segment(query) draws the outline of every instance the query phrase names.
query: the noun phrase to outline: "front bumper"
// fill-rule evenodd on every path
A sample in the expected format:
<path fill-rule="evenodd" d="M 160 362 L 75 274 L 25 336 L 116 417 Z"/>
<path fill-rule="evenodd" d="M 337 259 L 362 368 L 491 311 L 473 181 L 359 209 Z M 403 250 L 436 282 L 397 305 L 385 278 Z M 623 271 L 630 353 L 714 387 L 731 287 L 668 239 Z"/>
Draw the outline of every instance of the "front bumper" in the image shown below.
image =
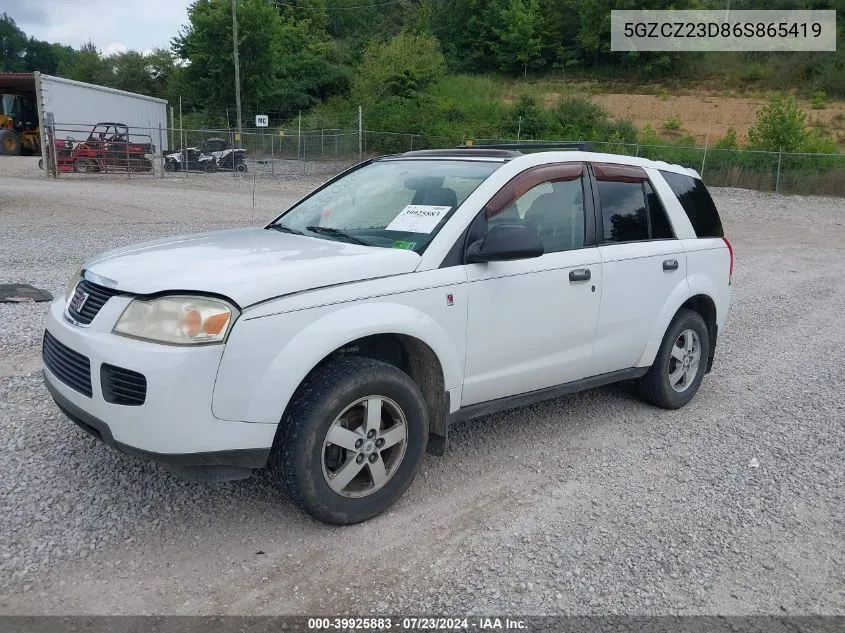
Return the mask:
<path fill-rule="evenodd" d="M 114 323 L 131 299 L 117 295 L 108 300 L 89 326 L 83 327 L 66 322 L 64 315 L 65 300 L 61 298 L 51 304 L 45 328 L 58 342 L 90 360 L 92 396 L 88 396 L 66 384 L 46 366 L 44 370 L 45 383 L 57 405 L 70 419 L 99 439 L 125 453 L 155 460 L 179 469 L 188 476 L 209 479 L 200 472 L 190 473 L 191 468 L 232 468 L 231 477 L 212 476 L 213 479 L 238 478 L 238 469 L 262 468 L 266 465 L 277 425 L 219 420 L 212 414 L 211 407 L 217 371 L 222 353 L 222 345 L 191 348 L 163 345 L 121 337 L 111 333 Z M 100 371 L 103 362 L 144 374 L 147 382 L 146 400 L 139 407 L 108 403 L 103 395 Z"/>

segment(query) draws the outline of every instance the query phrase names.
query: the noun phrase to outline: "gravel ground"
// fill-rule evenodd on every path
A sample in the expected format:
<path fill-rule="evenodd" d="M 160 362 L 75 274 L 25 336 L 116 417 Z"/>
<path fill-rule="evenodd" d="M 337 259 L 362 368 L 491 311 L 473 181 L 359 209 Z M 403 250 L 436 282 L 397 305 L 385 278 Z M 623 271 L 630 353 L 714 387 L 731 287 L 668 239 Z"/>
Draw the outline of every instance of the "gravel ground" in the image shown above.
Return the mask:
<path fill-rule="evenodd" d="M 718 190 L 714 192 L 737 255 L 732 313 L 718 346 L 715 368 L 690 406 L 672 413 L 640 404 L 623 384 L 467 422 L 454 429 L 446 457 L 426 457 L 419 477 L 394 509 L 366 524 L 342 529 L 317 524 L 299 513 L 262 472 L 245 481 L 214 485 L 184 482 L 155 465 L 124 456 L 87 437 L 56 410 L 41 383 L 39 349 L 45 305 L 0 305 L 0 484 L 0 614 L 209 613 L 244 614 L 320 613 L 711 614 L 845 614 L 845 488 L 845 399 L 841 387 L 845 373 L 845 200 Z M 21 162 L 5 162 L 0 175 L 0 282 L 25 281 L 59 294 L 71 270 L 90 252 L 171 233 L 261 222 L 317 182 L 305 179 L 259 183 L 252 212 L 252 182 L 184 181 L 141 179 L 44 182 Z"/>

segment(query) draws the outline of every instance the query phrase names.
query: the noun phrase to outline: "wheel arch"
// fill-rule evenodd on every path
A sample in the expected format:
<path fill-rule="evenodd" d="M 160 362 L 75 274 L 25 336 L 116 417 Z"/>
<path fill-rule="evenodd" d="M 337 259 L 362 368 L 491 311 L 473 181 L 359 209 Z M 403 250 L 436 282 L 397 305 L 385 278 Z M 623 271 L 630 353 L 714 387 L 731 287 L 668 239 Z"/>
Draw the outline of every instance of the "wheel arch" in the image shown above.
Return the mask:
<path fill-rule="evenodd" d="M 681 309 L 688 309 L 696 312 L 701 315 L 707 326 L 710 343 L 709 348 L 707 371 L 711 369 L 718 330 L 718 317 L 716 303 L 712 297 L 705 292 L 699 292 L 693 295 L 687 290 L 683 291 L 679 284 L 670 296 L 663 308 L 653 330 L 648 343 L 636 364 L 639 367 L 647 367 L 653 363 L 662 342 L 664 336 L 672 321 Z"/>
<path fill-rule="evenodd" d="M 462 366 L 454 344 L 444 330 L 431 316 L 410 306 L 385 302 L 372 302 L 334 310 L 320 316 L 309 310 L 244 320 L 233 329 L 219 368 L 213 400 L 214 417 L 243 421 L 278 424 L 295 392 L 317 368 L 340 356 L 357 354 L 386 362 L 402 369 L 418 384 L 428 404 L 431 431 L 439 437 L 444 437 L 450 406 L 448 391 L 460 386 Z M 267 342 L 277 338 L 282 331 L 296 332 L 284 344 L 268 349 Z M 437 450 L 435 440 L 432 450 Z"/>
<path fill-rule="evenodd" d="M 317 371 L 327 364 L 344 357 L 355 356 L 370 358 L 384 362 L 398 368 L 410 376 L 418 386 L 425 400 L 429 418 L 431 452 L 441 452 L 438 445 L 446 439 L 450 404 L 442 364 L 437 354 L 427 342 L 413 335 L 394 332 L 385 332 L 360 337 L 337 347 L 319 360 L 298 385 L 297 390 Z M 291 405 L 289 400 L 285 410 Z"/>
<path fill-rule="evenodd" d="M 717 309 L 716 304 L 712 297 L 706 294 L 696 294 L 688 299 L 679 309 L 688 309 L 698 313 L 703 319 L 708 330 L 709 346 L 709 350 L 706 369 L 706 373 L 711 372 L 714 357 L 718 330 Z"/>

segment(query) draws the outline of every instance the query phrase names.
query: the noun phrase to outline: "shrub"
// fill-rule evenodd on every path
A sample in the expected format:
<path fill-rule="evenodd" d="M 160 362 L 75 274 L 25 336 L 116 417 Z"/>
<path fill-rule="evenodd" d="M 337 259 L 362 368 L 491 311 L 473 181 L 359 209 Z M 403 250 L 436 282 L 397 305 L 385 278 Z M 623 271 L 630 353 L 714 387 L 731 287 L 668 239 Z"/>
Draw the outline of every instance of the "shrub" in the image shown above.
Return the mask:
<path fill-rule="evenodd" d="M 567 97 L 559 102 L 551 112 L 550 130 L 554 135 L 567 140 L 600 140 L 601 132 L 608 119 L 607 113 L 602 107 L 583 97 Z"/>
<path fill-rule="evenodd" d="M 731 127 L 726 132 L 725 136 L 721 138 L 714 144 L 714 148 L 719 149 L 739 149 L 739 144 L 737 138 L 737 133 L 735 129 Z"/>
<path fill-rule="evenodd" d="M 757 119 L 750 129 L 748 134 L 749 146 L 755 149 L 792 152 L 799 150 L 803 143 L 806 135 L 805 127 L 806 117 L 792 97 L 783 98 L 778 97 L 773 99 L 757 113 Z"/>
<path fill-rule="evenodd" d="M 679 132 L 682 128 L 682 123 L 680 117 L 677 115 L 673 115 L 664 123 L 663 128 L 664 131 L 672 133 L 675 132 Z"/>
<path fill-rule="evenodd" d="M 612 143 L 632 144 L 637 142 L 637 129 L 630 120 L 624 119 L 618 119 L 606 123 L 603 127 L 602 134 L 605 140 Z"/>
<path fill-rule="evenodd" d="M 827 107 L 826 100 L 826 93 L 823 91 L 816 91 L 813 95 L 811 103 L 811 109 L 824 109 Z"/>
<path fill-rule="evenodd" d="M 545 111 L 538 106 L 533 96 L 523 94 L 520 97 L 511 114 L 509 123 L 506 130 L 509 134 L 517 136 L 522 139 L 534 139 L 542 137 L 547 127 L 547 119 Z"/>
<path fill-rule="evenodd" d="M 838 153 L 838 147 L 836 142 L 833 138 L 824 135 L 817 130 L 812 130 L 806 134 L 799 151 L 811 153 Z"/>
<path fill-rule="evenodd" d="M 663 141 L 657 133 L 649 124 L 643 127 L 638 136 L 638 143 L 645 145 L 660 145 Z"/>

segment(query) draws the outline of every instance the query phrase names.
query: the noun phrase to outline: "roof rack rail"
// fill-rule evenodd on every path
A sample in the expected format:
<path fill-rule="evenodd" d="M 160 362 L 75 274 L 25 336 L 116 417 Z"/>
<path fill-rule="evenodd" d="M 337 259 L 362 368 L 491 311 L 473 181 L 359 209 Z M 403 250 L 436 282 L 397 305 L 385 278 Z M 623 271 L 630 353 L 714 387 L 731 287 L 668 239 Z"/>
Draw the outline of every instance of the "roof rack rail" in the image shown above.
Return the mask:
<path fill-rule="evenodd" d="M 521 155 L 521 152 L 510 149 L 488 146 L 461 146 L 451 149 L 437 149 L 415 150 L 402 153 L 400 156 L 444 156 L 469 155 L 479 157 L 502 158 L 513 158 Z"/>
<path fill-rule="evenodd" d="M 593 151 L 592 144 L 588 142 L 542 141 L 536 142 L 525 142 L 503 143 L 463 146 L 461 148 L 472 148 L 496 150 L 508 150 L 515 151 L 522 153 L 526 150 L 563 150 L 586 151 Z"/>

